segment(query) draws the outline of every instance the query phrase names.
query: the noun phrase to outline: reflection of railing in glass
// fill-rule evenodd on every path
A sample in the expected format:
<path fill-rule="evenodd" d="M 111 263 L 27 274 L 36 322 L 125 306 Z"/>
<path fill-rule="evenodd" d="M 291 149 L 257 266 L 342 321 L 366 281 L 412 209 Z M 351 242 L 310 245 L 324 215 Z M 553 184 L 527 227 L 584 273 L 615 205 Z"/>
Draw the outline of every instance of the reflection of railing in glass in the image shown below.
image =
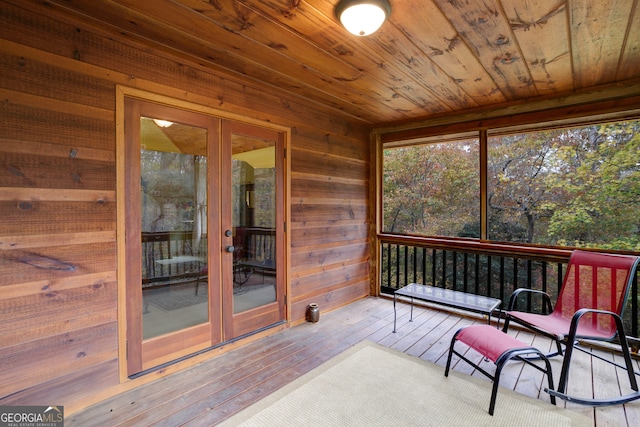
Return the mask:
<path fill-rule="evenodd" d="M 143 287 L 187 281 L 200 279 L 202 268 L 206 263 L 206 257 L 197 254 L 206 254 L 206 248 L 207 242 L 206 237 L 200 240 L 198 244 L 201 247 L 194 247 L 193 233 L 189 231 L 170 231 L 168 232 L 156 232 L 142 233 L 142 283 Z"/>
<path fill-rule="evenodd" d="M 234 239 L 236 250 L 234 258 L 234 282 L 238 285 L 244 284 L 251 274 L 255 271 L 262 275 L 264 283 L 264 274 L 275 274 L 276 268 L 276 248 L 275 229 L 255 227 L 237 227 L 235 239 Z"/>
<path fill-rule="evenodd" d="M 275 301 L 276 295 L 275 290 L 276 268 L 276 236 L 275 229 L 256 227 L 239 227 L 235 228 L 234 244 L 236 251 L 234 255 L 233 277 L 234 287 L 234 313 L 240 312 L 264 305 Z"/>
<path fill-rule="evenodd" d="M 238 227 L 237 233 L 245 235 L 242 241 L 242 249 L 239 262 L 250 262 L 270 270 L 275 270 L 276 264 L 276 247 L 275 230 L 268 228 L 260 228 L 256 227 L 244 228 Z"/>

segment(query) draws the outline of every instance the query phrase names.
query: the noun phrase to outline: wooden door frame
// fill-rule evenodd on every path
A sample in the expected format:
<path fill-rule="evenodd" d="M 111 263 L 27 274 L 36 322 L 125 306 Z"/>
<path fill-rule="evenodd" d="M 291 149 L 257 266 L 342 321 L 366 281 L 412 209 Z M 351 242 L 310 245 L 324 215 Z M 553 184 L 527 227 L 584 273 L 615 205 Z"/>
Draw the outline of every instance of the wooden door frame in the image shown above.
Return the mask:
<path fill-rule="evenodd" d="M 118 302 L 118 362 L 120 382 L 127 382 L 133 380 L 127 374 L 127 353 L 128 349 L 127 336 L 127 301 L 126 282 L 127 274 L 138 269 L 139 265 L 127 260 L 125 246 L 125 237 L 132 232 L 126 228 L 126 195 L 125 191 L 126 163 L 126 138 L 124 126 L 125 112 L 125 98 L 133 98 L 165 105 L 171 107 L 208 115 L 220 119 L 227 119 L 239 122 L 268 128 L 282 133 L 284 140 L 283 146 L 285 154 L 290 152 L 291 128 L 225 111 L 205 106 L 210 99 L 200 95 L 185 93 L 166 86 L 162 92 L 173 94 L 175 98 L 125 86 L 116 85 L 116 147 L 117 209 L 117 254 Z M 281 175 L 284 219 L 284 244 L 281 250 L 284 251 L 282 266 L 285 296 L 290 295 L 291 276 L 289 254 L 291 241 L 290 234 L 286 230 L 291 217 L 290 198 L 290 186 L 291 168 L 289 159 L 285 158 L 283 171 Z M 290 322 L 291 310 L 291 298 L 286 297 L 284 311 L 285 323 Z M 179 97 L 198 100 L 200 104 L 179 99 Z M 210 254 L 215 250 L 210 242 Z"/>

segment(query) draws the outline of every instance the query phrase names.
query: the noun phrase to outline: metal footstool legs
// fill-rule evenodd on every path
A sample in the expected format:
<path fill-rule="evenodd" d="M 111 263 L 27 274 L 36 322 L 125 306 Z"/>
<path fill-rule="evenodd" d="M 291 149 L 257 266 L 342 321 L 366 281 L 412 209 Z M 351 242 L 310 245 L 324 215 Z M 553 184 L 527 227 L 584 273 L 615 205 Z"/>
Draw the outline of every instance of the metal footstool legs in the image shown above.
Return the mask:
<path fill-rule="evenodd" d="M 527 363 L 547 375 L 549 390 L 553 390 L 553 382 L 551 366 L 545 355 L 539 350 L 524 343 L 489 325 L 473 325 L 459 329 L 453 336 L 450 347 L 444 376 L 448 376 L 453 353 L 476 368 L 480 372 L 492 380 L 493 384 L 489 410 L 489 414 L 493 416 L 500 376 L 504 364 L 511 359 L 516 359 Z M 492 375 L 454 349 L 455 341 L 461 341 L 491 361 L 496 365 L 496 372 Z M 528 355 L 544 362 L 545 367 L 541 367 L 535 364 L 529 359 L 522 357 Z M 556 401 L 554 396 L 550 396 L 550 400 L 555 405 Z"/>

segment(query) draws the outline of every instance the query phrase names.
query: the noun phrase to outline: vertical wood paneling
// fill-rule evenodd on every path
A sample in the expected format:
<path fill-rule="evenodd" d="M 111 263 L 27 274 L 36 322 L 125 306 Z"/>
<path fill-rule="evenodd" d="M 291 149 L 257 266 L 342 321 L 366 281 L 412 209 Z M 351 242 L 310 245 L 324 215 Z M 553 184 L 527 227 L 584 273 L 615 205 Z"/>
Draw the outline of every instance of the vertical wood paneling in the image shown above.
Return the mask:
<path fill-rule="evenodd" d="M 640 9 L 638 0 L 634 0 L 629 21 L 627 25 L 627 30 L 626 37 L 624 41 L 624 48 L 621 54 L 621 58 L 617 72 L 617 78 L 621 80 L 630 79 L 634 76 L 634 71 L 638 68 L 637 64 L 640 64 Z"/>
<path fill-rule="evenodd" d="M 406 16 L 420 17 L 422 25 L 418 28 L 406 25 L 402 21 L 398 22 L 399 28 L 436 64 L 445 72 L 456 79 L 457 83 L 477 105 L 484 105 L 497 102 L 502 102 L 506 99 L 485 69 L 476 61 L 469 61 L 468 57 L 474 57 L 472 52 L 452 25 L 440 12 L 435 3 L 418 0 L 405 0 L 394 5 L 394 12 Z"/>
<path fill-rule="evenodd" d="M 303 321 L 309 297 L 319 301 L 326 312 L 368 294 L 368 129 L 339 112 L 314 105 L 269 87 L 198 64 L 176 52 L 170 55 L 131 37 L 37 1 L 4 2 L 0 2 L 0 149 L 0 305 L 0 365 L 3 379 L 0 389 L 0 404 L 62 404 L 72 410 L 119 391 L 117 302 L 116 203 L 115 85 L 130 86 L 256 119 L 292 127 L 292 138 L 287 160 L 291 164 L 290 193 L 296 200 L 289 229 L 292 250 L 289 254 L 292 275 L 290 320 Z"/>
<path fill-rule="evenodd" d="M 568 14 L 566 2 L 553 2 L 532 0 L 528 1 L 516 0 L 501 0 L 505 12 L 516 40 L 504 39 L 505 44 L 517 44 L 527 59 L 534 85 L 540 94 L 550 94 L 571 91 L 573 87 L 573 80 L 571 54 L 571 49 L 566 37 L 569 33 L 568 24 Z"/>
<path fill-rule="evenodd" d="M 632 11 L 633 2 L 626 0 L 616 0 L 605 5 L 601 2 L 568 2 L 570 9 L 570 23 L 573 30 L 571 40 L 573 57 L 575 86 L 578 89 L 605 83 L 615 78 L 618 68 L 621 52 L 608 50 L 607 46 L 622 46 L 627 31 L 606 31 L 607 28 L 627 28 L 628 21 Z"/>
<path fill-rule="evenodd" d="M 501 9 L 500 2 L 495 0 L 488 0 L 481 2 L 455 2 L 444 0 L 434 0 L 440 9 L 452 20 L 452 24 L 461 36 L 471 47 L 476 54 L 477 58 L 490 75 L 497 86 L 508 100 L 520 99 L 537 95 L 530 72 L 518 45 L 510 42 L 505 43 L 505 35 L 511 34 L 511 29 L 508 19 Z"/>

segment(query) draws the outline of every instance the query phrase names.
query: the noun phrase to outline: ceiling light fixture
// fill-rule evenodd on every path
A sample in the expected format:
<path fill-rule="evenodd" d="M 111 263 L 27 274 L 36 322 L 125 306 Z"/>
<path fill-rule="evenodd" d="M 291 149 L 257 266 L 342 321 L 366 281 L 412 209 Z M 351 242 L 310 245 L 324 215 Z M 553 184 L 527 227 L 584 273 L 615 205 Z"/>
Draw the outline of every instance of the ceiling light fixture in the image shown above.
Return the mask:
<path fill-rule="evenodd" d="M 153 120 L 159 127 L 164 128 L 169 127 L 173 125 L 173 122 L 164 120 L 157 119 L 153 119 Z"/>
<path fill-rule="evenodd" d="M 364 36 L 369 35 L 378 30 L 391 13 L 391 5 L 388 0 L 342 0 L 336 5 L 335 12 L 336 17 L 349 32 L 357 36 Z"/>

